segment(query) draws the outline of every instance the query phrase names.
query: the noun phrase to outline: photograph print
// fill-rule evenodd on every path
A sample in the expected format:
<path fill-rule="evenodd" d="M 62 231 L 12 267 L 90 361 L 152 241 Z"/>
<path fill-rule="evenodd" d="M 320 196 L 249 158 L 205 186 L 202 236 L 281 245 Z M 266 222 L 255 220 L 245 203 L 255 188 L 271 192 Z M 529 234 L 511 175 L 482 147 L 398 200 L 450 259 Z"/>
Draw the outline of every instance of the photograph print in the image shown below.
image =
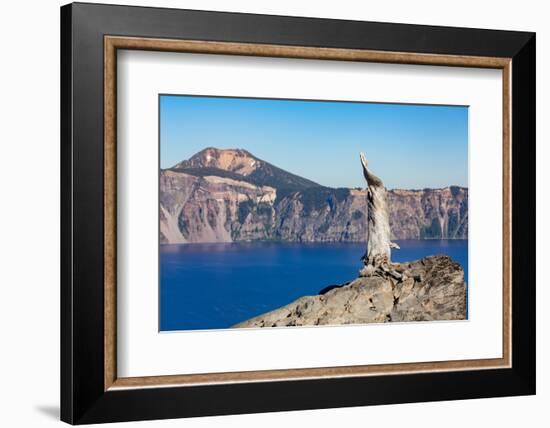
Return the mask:
<path fill-rule="evenodd" d="M 159 95 L 159 331 L 317 326 L 450 320 L 468 320 L 468 106 L 400 104 L 314 100 L 272 99 L 164 94 Z"/>

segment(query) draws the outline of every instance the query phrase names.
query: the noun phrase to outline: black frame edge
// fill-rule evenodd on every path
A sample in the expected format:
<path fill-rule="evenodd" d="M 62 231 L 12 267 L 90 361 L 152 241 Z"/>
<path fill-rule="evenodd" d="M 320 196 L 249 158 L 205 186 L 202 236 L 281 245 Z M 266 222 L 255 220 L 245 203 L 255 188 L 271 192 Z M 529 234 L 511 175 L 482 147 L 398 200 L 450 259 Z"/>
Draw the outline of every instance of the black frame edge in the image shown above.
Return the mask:
<path fill-rule="evenodd" d="M 530 394 L 536 394 L 536 36 L 533 32 L 522 48 L 512 59 L 512 232 L 512 356 L 513 368 L 523 380 L 525 389 Z M 521 169 L 521 174 L 516 173 Z"/>
<path fill-rule="evenodd" d="M 60 175 L 60 228 L 61 232 L 60 247 L 60 276 L 61 280 L 60 307 L 60 322 L 61 326 L 60 343 L 60 417 L 63 422 L 75 423 L 73 411 L 74 402 L 73 379 L 73 351 L 72 347 L 73 337 L 73 319 L 72 258 L 72 121 L 72 61 L 73 63 L 72 46 L 72 5 L 68 4 L 60 8 L 60 22 L 61 26 L 60 37 L 60 131 L 61 138 L 60 155 L 61 170 Z"/>
<path fill-rule="evenodd" d="M 429 25 L 364 21 L 246 13 L 157 7 L 76 2 L 72 4 L 77 13 L 87 17 L 92 22 L 108 27 L 118 17 L 121 23 L 117 31 L 109 31 L 110 35 L 162 38 L 182 38 L 180 34 L 184 32 L 188 40 L 226 41 L 248 43 L 260 43 L 264 33 L 277 25 L 279 30 L 271 35 L 269 44 L 284 45 L 368 49 L 383 51 L 396 51 L 395 44 L 401 45 L 400 52 L 429 53 L 482 56 L 507 57 L 514 57 L 534 33 L 522 31 L 513 31 Z M 163 21 L 162 36 L 155 28 L 157 21 Z M 210 21 L 215 30 L 200 25 L 206 21 Z M 140 26 L 139 30 L 131 29 L 138 22 Z M 112 22 L 99 22 L 108 17 Z M 148 20 L 145 15 L 149 15 L 152 19 Z M 431 36 L 425 37 L 428 32 Z"/>

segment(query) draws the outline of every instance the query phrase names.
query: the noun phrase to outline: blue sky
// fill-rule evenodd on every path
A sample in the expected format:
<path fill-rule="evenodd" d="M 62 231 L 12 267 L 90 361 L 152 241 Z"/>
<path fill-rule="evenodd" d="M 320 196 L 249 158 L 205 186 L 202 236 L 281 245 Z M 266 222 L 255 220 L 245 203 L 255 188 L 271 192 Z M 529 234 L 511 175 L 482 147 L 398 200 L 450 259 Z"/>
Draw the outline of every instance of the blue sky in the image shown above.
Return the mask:
<path fill-rule="evenodd" d="M 220 148 L 244 148 L 257 157 L 288 171 L 330 187 L 365 187 L 359 160 L 359 152 L 364 151 L 374 173 L 381 177 L 388 188 L 433 188 L 455 185 L 468 186 L 468 107 L 286 100 L 183 96 L 162 95 L 160 99 L 160 146 L 161 168 L 167 168 L 209 146 Z"/>

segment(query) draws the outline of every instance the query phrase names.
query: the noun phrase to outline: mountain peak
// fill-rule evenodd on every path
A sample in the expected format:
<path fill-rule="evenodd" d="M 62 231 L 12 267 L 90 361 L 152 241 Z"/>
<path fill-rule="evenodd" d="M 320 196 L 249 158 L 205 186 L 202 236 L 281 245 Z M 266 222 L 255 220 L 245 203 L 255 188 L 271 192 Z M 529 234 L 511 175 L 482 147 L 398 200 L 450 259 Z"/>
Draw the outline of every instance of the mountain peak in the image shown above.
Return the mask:
<path fill-rule="evenodd" d="M 217 175 L 246 180 L 251 183 L 262 186 L 266 185 L 285 191 L 296 191 L 314 187 L 323 187 L 312 181 L 286 171 L 255 156 L 243 149 L 221 149 L 213 147 L 207 147 L 194 155 L 190 158 L 175 165 L 171 170 L 179 171 L 198 176 L 207 175 Z"/>
<path fill-rule="evenodd" d="M 236 173 L 244 176 L 248 176 L 261 166 L 261 161 L 246 150 L 242 149 L 221 149 L 213 147 L 208 147 L 195 154 L 192 157 L 177 164 L 174 168 L 216 168 L 222 170 Z"/>

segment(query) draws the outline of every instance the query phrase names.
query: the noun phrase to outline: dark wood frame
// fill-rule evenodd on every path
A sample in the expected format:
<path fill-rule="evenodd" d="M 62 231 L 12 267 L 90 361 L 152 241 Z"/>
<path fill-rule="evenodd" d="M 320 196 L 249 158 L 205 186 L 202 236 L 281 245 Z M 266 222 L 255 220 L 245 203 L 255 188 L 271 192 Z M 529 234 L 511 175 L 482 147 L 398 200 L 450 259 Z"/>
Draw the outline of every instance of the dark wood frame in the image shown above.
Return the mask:
<path fill-rule="evenodd" d="M 535 35 L 530 33 L 376 23 L 87 4 L 72 4 L 61 8 L 61 93 L 62 163 L 61 180 L 62 199 L 61 274 L 61 420 L 72 423 L 85 423 L 241 413 L 529 394 L 535 393 Z M 161 50 L 226 54 L 499 68 L 503 70 L 504 218 L 503 359 L 488 360 L 252 372 L 120 379 L 116 377 L 116 96 L 116 49 Z"/>

